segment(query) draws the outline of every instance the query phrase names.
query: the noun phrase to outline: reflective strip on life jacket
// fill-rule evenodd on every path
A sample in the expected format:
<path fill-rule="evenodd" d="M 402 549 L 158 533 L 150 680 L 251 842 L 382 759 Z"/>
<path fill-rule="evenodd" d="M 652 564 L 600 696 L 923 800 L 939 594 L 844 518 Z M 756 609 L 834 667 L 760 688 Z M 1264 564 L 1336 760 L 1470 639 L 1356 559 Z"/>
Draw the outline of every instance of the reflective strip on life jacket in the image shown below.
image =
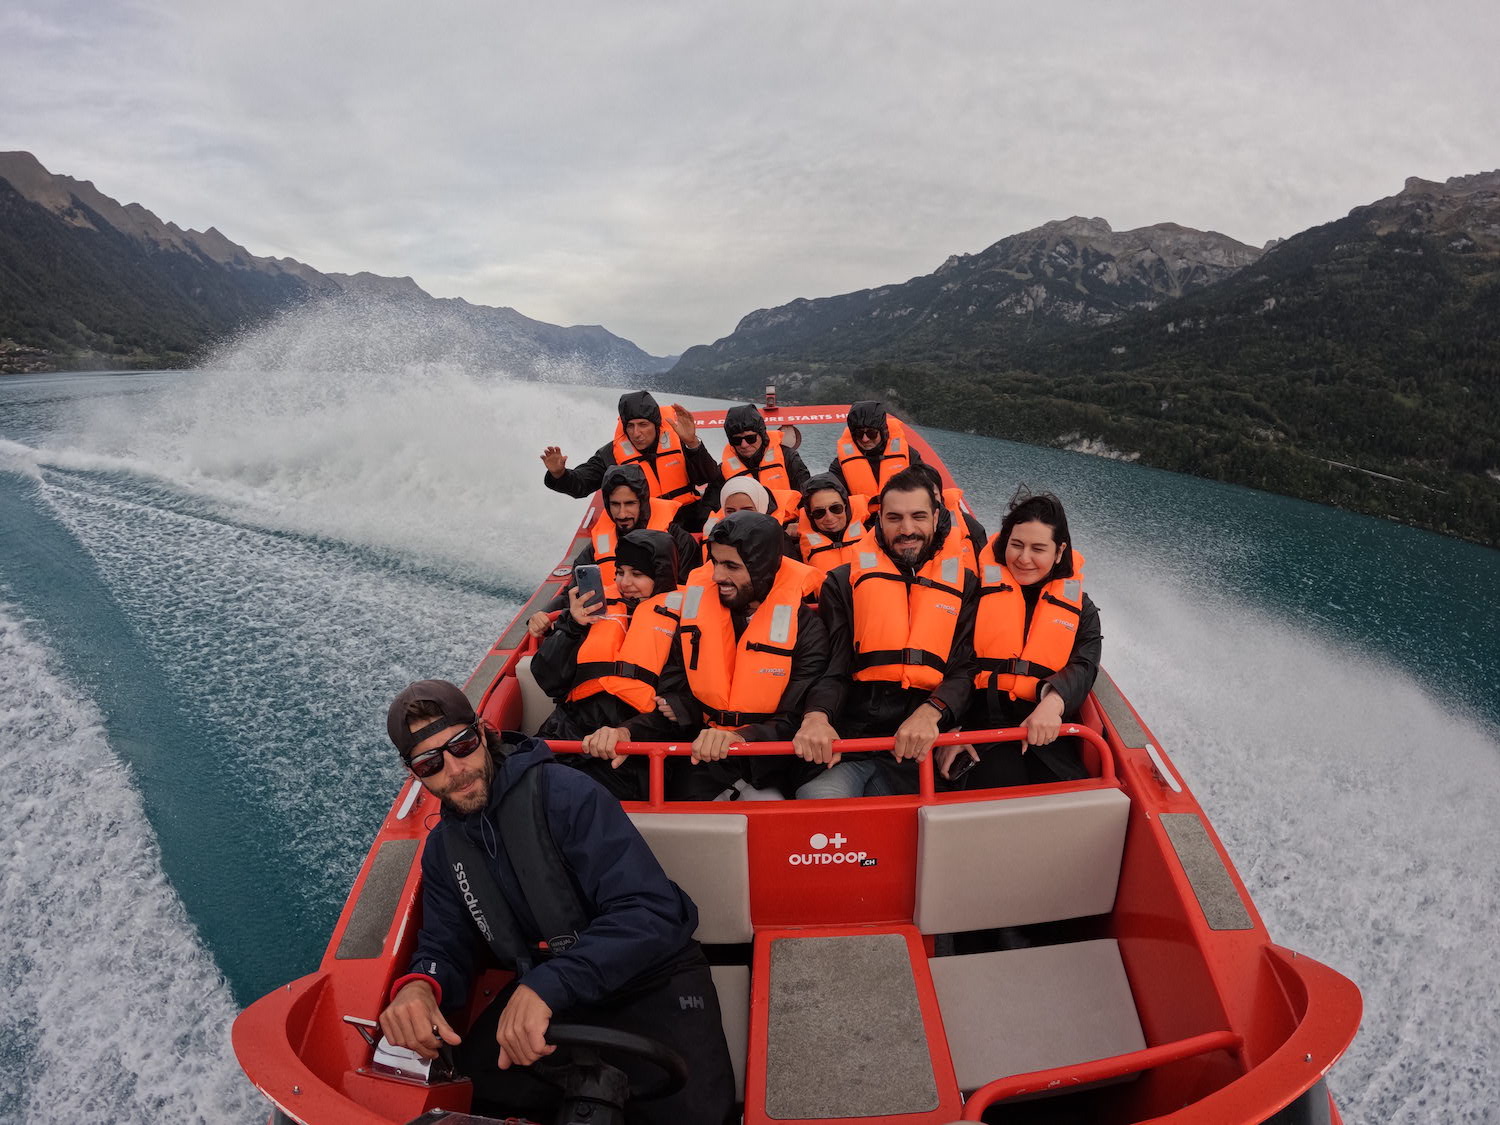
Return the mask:
<path fill-rule="evenodd" d="M 765 434 L 765 446 L 759 462 L 753 469 L 746 466 L 731 444 L 726 444 L 721 459 L 721 473 L 725 482 L 742 475 L 751 475 L 770 490 L 780 489 L 787 490 L 792 488 L 782 447 L 784 436 L 780 431 Z"/>
<path fill-rule="evenodd" d="M 742 635 L 736 640 L 731 612 L 721 604 L 710 572 L 697 571 L 686 588 L 682 616 L 683 651 L 690 691 L 703 709 L 706 724 L 723 730 L 772 719 L 790 682 L 798 626 L 798 611 L 808 590 L 821 578 L 810 566 L 783 558 L 768 596 L 751 616 Z"/>
<path fill-rule="evenodd" d="M 605 508 L 591 529 L 591 542 L 593 546 L 594 562 L 601 568 L 601 575 L 607 587 L 616 581 L 615 559 L 617 536 L 617 529 L 609 513 L 605 497 Z M 650 511 L 645 530 L 667 531 L 680 506 L 676 501 L 653 497 L 650 502 Z"/>
<path fill-rule="evenodd" d="M 658 427 L 658 437 L 654 457 L 649 459 L 635 448 L 626 434 L 623 422 L 617 422 L 613 447 L 616 465 L 638 464 L 645 474 L 650 494 L 654 497 L 670 499 L 696 492 L 688 473 L 685 452 L 675 431 L 664 420 Z"/>
<path fill-rule="evenodd" d="M 875 497 L 891 477 L 911 464 L 909 449 L 902 422 L 887 415 L 887 441 L 879 459 L 880 464 L 878 481 L 872 471 L 867 457 L 854 440 L 847 426 L 838 440 L 837 451 L 838 462 L 849 492 L 869 497 Z"/>
<path fill-rule="evenodd" d="M 916 575 L 905 574 L 879 546 L 873 530 L 858 543 L 850 571 L 854 610 L 854 680 L 898 683 L 904 688 L 935 689 L 944 679 L 961 609 L 966 574 L 972 572 L 963 558 L 963 535 L 951 528 L 936 552 Z"/>
<path fill-rule="evenodd" d="M 575 686 L 567 695 L 567 701 L 574 702 L 606 691 L 643 714 L 655 708 L 656 686 L 669 654 L 678 623 L 683 592 L 674 590 L 642 600 L 628 619 L 622 614 L 613 615 L 591 625 L 576 655 Z M 607 595 L 617 594 L 613 587 L 608 587 Z"/>
<path fill-rule="evenodd" d="M 974 641 L 976 660 L 975 687 L 1007 692 L 1012 699 L 1037 700 L 1040 682 L 1063 668 L 1071 657 L 1081 616 L 1083 593 L 1083 556 L 1073 551 L 1074 576 L 1048 581 L 1040 593 L 1028 631 L 1025 622 L 1025 603 L 1023 590 L 996 554 L 994 540 L 985 547 L 979 558 L 981 584 L 976 614 Z"/>

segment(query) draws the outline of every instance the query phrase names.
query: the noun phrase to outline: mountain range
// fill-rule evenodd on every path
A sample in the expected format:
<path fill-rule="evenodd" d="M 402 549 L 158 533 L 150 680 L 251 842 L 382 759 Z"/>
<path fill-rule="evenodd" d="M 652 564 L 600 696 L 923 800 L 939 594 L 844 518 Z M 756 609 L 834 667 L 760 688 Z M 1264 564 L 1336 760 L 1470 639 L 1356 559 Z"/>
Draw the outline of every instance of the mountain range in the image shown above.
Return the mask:
<path fill-rule="evenodd" d="M 429 297 L 412 279 L 326 273 L 289 258 L 257 257 L 216 230 L 186 231 L 135 204 L 122 206 L 87 183 L 51 174 L 27 153 L 0 153 L 0 372 L 71 367 L 188 365 L 209 348 L 292 307 L 342 300 L 440 320 L 438 336 L 462 338 L 465 361 L 525 376 L 630 381 L 679 392 L 749 398 L 773 380 L 788 403 L 879 398 L 904 415 L 928 424 L 1111 456 L 1337 505 L 1500 547 L 1500 170 L 1436 181 L 1411 178 L 1400 192 L 1261 248 L 1167 222 L 1117 233 L 1103 218 L 1068 217 L 1004 238 L 978 253 L 953 255 L 928 274 L 898 283 L 752 311 L 724 338 L 663 360 L 596 326 L 564 328 L 532 320 L 513 310 Z"/>
<path fill-rule="evenodd" d="M 774 378 L 784 402 L 880 398 L 906 416 L 940 426 L 1106 455 L 1333 504 L 1500 547 L 1500 170 L 1438 181 L 1409 178 L 1402 191 L 1258 250 L 1222 236 L 1165 224 L 1116 234 L 1103 220 L 1072 218 L 1004 239 L 977 255 L 951 258 L 932 273 L 902 283 L 752 312 L 724 340 L 688 350 L 665 379 L 675 390 L 750 396 Z"/>
<path fill-rule="evenodd" d="M 612 378 L 657 373 L 671 366 L 673 358 L 655 357 L 599 326 L 561 327 L 534 320 L 512 309 L 474 305 L 464 300 L 432 298 L 411 279 L 321 272 L 295 259 L 256 256 L 212 227 L 205 231 L 185 230 L 135 203 L 122 205 L 89 182 L 51 173 L 29 152 L 0 152 L 0 372 L 70 368 L 179 366 L 195 362 L 214 346 L 291 308 L 319 301 L 384 304 L 438 318 L 462 333 L 470 362 L 525 377 Z"/>

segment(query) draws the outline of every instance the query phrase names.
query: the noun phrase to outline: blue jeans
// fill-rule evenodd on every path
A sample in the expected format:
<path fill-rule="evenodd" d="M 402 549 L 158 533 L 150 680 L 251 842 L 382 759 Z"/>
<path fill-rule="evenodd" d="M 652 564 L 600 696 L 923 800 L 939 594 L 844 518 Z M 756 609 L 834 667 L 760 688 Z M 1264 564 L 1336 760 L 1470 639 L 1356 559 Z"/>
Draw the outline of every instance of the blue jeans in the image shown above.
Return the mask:
<path fill-rule="evenodd" d="M 899 791 L 890 784 L 890 774 L 878 757 L 871 757 L 852 760 L 843 760 L 799 787 L 794 795 L 799 799 L 835 799 L 865 796 L 888 796 Z"/>

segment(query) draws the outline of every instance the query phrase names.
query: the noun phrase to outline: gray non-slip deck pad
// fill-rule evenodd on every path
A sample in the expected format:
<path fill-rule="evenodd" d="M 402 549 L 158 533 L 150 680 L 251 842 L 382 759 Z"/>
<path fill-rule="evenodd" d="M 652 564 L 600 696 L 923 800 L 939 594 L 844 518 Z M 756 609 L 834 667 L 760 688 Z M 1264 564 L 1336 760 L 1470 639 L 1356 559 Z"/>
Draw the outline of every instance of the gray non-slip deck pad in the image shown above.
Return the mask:
<path fill-rule="evenodd" d="M 770 962 L 766 1111 L 774 1119 L 841 1118 L 930 1111 L 938 1106 L 938 1096 L 906 942 L 900 934 L 777 939 L 772 942 Z"/>

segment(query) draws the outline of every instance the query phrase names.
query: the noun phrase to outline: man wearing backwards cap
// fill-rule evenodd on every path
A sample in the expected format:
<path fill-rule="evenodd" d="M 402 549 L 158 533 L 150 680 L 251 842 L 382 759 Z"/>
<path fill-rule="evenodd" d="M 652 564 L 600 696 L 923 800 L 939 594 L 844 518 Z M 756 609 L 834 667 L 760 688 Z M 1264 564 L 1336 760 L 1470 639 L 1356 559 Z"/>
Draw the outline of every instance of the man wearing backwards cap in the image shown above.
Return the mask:
<path fill-rule="evenodd" d="M 546 744 L 534 738 L 499 734 L 476 716 L 464 692 L 444 680 L 414 682 L 396 697 L 387 714 L 387 731 L 406 765 L 442 804 L 442 814 L 422 849 L 422 922 L 409 972 L 395 982 L 379 1024 L 390 1042 L 432 1059 L 443 1044 L 456 1045 L 455 1064 L 474 1084 L 476 1112 L 549 1113 L 557 1106 L 558 1090 L 522 1069 L 555 1050 L 543 1037 L 552 1019 L 614 1027 L 648 1036 L 672 1047 L 690 1063 L 688 1083 L 677 1095 L 628 1107 L 628 1121 L 641 1123 L 724 1122 L 733 1108 L 734 1082 L 716 994 L 705 958 L 692 935 L 698 924 L 695 905 L 665 874 L 617 801 L 583 773 L 558 766 Z M 460 1037 L 443 1012 L 463 1009 L 475 972 L 476 939 L 485 940 L 517 977 Z"/>

